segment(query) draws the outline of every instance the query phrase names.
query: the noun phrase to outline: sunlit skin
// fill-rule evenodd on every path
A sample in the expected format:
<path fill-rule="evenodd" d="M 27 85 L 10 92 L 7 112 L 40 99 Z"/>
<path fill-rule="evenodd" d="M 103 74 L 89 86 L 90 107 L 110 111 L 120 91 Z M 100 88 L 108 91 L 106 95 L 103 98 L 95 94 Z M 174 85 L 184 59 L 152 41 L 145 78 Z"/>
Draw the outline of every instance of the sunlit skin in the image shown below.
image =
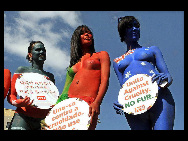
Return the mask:
<path fill-rule="evenodd" d="M 103 98 L 107 90 L 109 78 L 110 68 L 110 61 L 108 53 L 104 51 L 93 53 L 93 55 L 89 52 L 89 48 L 92 43 L 92 36 L 89 32 L 81 35 L 82 52 L 83 56 L 82 56 L 81 60 L 72 67 L 73 71 L 76 73 L 68 91 L 68 95 L 72 97 L 81 97 L 85 96 L 90 97 L 94 99 L 94 102 L 90 104 L 89 113 L 91 117 L 91 123 L 90 129 L 95 129 L 97 123 L 96 122 L 96 118 L 100 113 L 100 106 Z"/>
<path fill-rule="evenodd" d="M 23 100 L 23 98 L 17 99 L 17 94 L 15 86 L 16 80 L 22 73 L 38 73 L 47 76 L 51 81 L 55 83 L 54 77 L 52 73 L 47 72 L 43 70 L 43 66 L 44 62 L 46 59 L 46 50 L 43 44 L 39 43 L 35 43 L 33 47 L 31 53 L 28 53 L 29 57 L 33 58 L 32 59 L 32 63 L 30 67 L 23 67 L 25 66 L 18 67 L 18 68 L 13 76 L 11 86 L 11 93 L 12 94 L 8 95 L 8 102 L 17 107 L 16 112 L 19 113 L 24 113 L 25 115 L 37 118 L 45 118 L 50 109 L 40 109 L 33 106 L 31 106 L 33 102 L 33 100 L 31 101 L 29 97 L 26 96 Z"/>
<path fill-rule="evenodd" d="M 82 47 L 82 51 L 89 52 L 89 47 L 92 43 L 93 36 L 92 35 L 89 31 L 81 35 L 81 41 Z M 84 52 L 83 54 L 85 54 Z"/>

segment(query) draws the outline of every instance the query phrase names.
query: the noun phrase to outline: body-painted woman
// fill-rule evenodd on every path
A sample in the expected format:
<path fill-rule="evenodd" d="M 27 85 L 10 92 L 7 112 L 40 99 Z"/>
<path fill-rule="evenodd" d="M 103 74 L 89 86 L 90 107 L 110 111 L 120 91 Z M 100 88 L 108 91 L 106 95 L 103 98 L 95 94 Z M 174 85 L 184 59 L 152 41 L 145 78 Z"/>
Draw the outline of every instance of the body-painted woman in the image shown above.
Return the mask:
<path fill-rule="evenodd" d="M 108 53 L 106 51 L 96 52 L 95 53 L 93 35 L 91 31 L 87 26 L 83 25 L 78 27 L 77 28 L 74 32 L 71 39 L 71 58 L 69 67 L 66 76 L 66 80 L 63 91 L 57 102 L 58 103 L 63 100 L 69 97 L 72 98 L 79 98 L 85 101 L 89 104 L 89 111 L 91 118 L 91 123 L 89 129 L 89 130 L 93 130 L 96 128 L 98 116 L 100 113 L 100 106 L 102 102 L 102 100 L 107 90 L 108 86 L 109 77 L 110 69 L 110 61 Z"/>
<path fill-rule="evenodd" d="M 10 92 L 11 76 L 11 73 L 9 69 L 4 69 L 4 99 L 5 99 L 8 93 L 9 92 Z"/>
<path fill-rule="evenodd" d="M 18 67 L 18 68 L 14 74 L 12 79 L 11 86 L 11 92 L 8 96 L 8 100 L 10 104 L 17 107 L 16 112 L 12 120 L 10 125 L 9 130 L 40 130 L 41 128 L 40 121 L 45 118 L 48 113 L 50 109 L 42 109 L 32 106 L 33 100 L 31 101 L 29 97 L 28 97 L 17 99 L 17 94 L 15 86 L 16 80 L 21 74 L 26 73 L 38 73 L 44 75 L 48 79 L 55 83 L 54 75 L 52 73 L 44 71 L 43 68 L 44 61 L 46 60 L 46 50 L 43 43 L 40 41 L 32 41 L 29 46 L 28 49 L 28 53 L 26 58 L 31 64 L 32 65 L 28 67 L 22 66 Z"/>
<path fill-rule="evenodd" d="M 163 88 L 159 87 L 158 97 L 155 103 L 151 109 L 146 112 L 142 114 L 136 115 L 132 115 L 125 113 L 128 122 L 131 129 L 134 130 L 171 130 L 173 129 L 175 114 L 175 104 L 173 99 L 171 93 L 167 87 L 171 85 L 172 81 L 172 78 L 168 70 L 164 60 L 161 52 L 158 47 L 154 46 L 148 47 L 144 47 L 139 45 L 138 41 L 140 37 L 140 25 L 138 21 L 135 17 L 131 16 L 126 16 L 118 19 L 118 29 L 121 40 L 121 42 L 125 42 L 127 45 L 127 52 L 121 56 L 114 59 L 113 66 L 121 87 L 129 78 L 137 74 L 146 74 L 150 76 L 154 76 L 152 78 L 153 83 L 155 80 L 159 86 L 164 82 L 162 81 L 167 81 L 167 85 Z M 121 114 L 123 106 L 116 101 L 113 106 L 117 113 Z"/>

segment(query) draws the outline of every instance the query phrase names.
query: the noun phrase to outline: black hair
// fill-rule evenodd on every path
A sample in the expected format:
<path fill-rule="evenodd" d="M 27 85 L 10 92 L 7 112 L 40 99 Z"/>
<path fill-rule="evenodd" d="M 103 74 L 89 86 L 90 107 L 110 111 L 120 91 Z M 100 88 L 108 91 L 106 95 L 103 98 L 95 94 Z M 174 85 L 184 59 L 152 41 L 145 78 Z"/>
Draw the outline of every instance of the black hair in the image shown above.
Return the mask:
<path fill-rule="evenodd" d="M 85 25 L 80 25 L 82 26 L 78 26 L 74 32 L 71 39 L 71 46 L 70 59 L 70 63 L 69 67 L 72 67 L 74 65 L 81 59 L 82 55 L 81 40 L 80 36 L 84 33 L 90 31 L 90 32 L 92 35 L 93 37 L 93 34 L 89 28 L 90 27 L 88 27 Z M 91 54 L 95 53 L 94 44 L 94 39 L 92 39 L 92 43 L 90 47 L 90 52 Z"/>
<path fill-rule="evenodd" d="M 131 28 L 130 27 L 135 20 L 137 22 L 137 26 L 140 27 L 140 24 L 138 20 L 133 16 L 124 16 L 126 17 L 122 17 L 118 18 L 118 30 L 121 42 L 125 41 L 124 36 L 125 38 L 125 32 L 127 28 Z"/>
<path fill-rule="evenodd" d="M 34 45 L 34 44 L 39 43 L 43 44 L 44 45 L 41 41 L 32 41 L 31 40 L 30 45 L 28 48 L 28 53 L 31 53 L 32 49 Z M 30 63 L 31 63 L 31 60 L 28 54 L 27 53 L 26 60 L 27 58 Z"/>

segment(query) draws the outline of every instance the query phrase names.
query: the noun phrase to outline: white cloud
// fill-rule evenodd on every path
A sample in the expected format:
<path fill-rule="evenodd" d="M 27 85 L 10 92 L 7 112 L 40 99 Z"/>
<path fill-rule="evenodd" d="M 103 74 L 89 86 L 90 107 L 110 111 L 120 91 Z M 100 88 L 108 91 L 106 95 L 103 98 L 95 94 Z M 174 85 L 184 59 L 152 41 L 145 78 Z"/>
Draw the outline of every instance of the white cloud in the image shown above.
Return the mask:
<path fill-rule="evenodd" d="M 64 72 L 66 68 L 69 64 L 69 59 L 70 53 L 62 46 L 59 45 L 66 40 L 70 43 L 71 36 L 73 31 L 77 26 L 82 24 L 82 21 L 80 19 L 80 12 L 70 11 L 20 11 L 19 13 L 18 11 L 18 16 L 14 17 L 10 15 L 8 17 L 8 12 L 4 14 L 4 20 L 5 24 L 4 29 L 4 44 L 5 52 L 8 53 L 17 55 L 25 58 L 26 56 L 28 47 L 31 40 L 39 40 L 43 42 L 46 48 L 47 52 L 47 59 L 45 62 L 45 67 L 53 69 L 57 74 Z M 66 25 L 66 28 L 57 29 L 56 28 L 55 21 L 59 21 L 64 25 Z M 10 17 L 13 22 L 10 24 L 8 20 L 10 20 Z M 57 31 L 54 31 L 55 28 Z"/>
<path fill-rule="evenodd" d="M 80 13 L 79 12 L 71 11 L 21 11 L 20 14 L 21 18 L 31 21 L 36 23 L 37 22 L 41 20 L 42 19 L 52 18 L 50 19 L 60 18 L 67 24 L 74 28 L 79 24 L 81 24 L 82 23 L 79 17 L 80 17 Z"/>

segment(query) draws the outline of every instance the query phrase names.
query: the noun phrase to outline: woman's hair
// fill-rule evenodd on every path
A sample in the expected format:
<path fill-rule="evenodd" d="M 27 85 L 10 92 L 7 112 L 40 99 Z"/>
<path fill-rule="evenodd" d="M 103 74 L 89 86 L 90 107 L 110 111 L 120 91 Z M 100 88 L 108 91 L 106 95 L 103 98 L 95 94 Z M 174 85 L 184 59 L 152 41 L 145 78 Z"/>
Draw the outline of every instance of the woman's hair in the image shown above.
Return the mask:
<path fill-rule="evenodd" d="M 30 45 L 28 48 L 28 53 L 31 53 L 33 47 L 36 43 L 40 43 L 44 45 L 41 41 L 32 41 L 31 40 Z M 27 58 L 30 63 L 31 63 L 31 59 L 27 53 L 26 60 Z"/>
<path fill-rule="evenodd" d="M 138 25 L 139 28 L 140 26 L 140 24 L 138 20 L 133 16 L 124 16 L 126 17 L 122 17 L 118 18 L 118 30 L 121 42 L 125 41 L 124 36 L 125 38 L 125 32 L 127 28 L 130 28 L 130 24 L 131 26 L 133 22 L 136 21 Z"/>
<path fill-rule="evenodd" d="M 74 32 L 71 39 L 71 47 L 70 58 L 71 56 L 70 60 L 70 64 L 69 67 L 71 67 L 77 63 L 80 59 L 82 56 L 81 38 L 79 37 L 84 33 L 89 31 L 89 33 L 90 31 L 93 37 L 93 35 L 90 29 L 85 25 L 80 25 L 82 26 L 78 26 L 76 30 Z M 92 45 L 90 47 L 90 52 L 91 54 L 95 53 L 94 44 L 94 39 L 92 39 Z"/>

